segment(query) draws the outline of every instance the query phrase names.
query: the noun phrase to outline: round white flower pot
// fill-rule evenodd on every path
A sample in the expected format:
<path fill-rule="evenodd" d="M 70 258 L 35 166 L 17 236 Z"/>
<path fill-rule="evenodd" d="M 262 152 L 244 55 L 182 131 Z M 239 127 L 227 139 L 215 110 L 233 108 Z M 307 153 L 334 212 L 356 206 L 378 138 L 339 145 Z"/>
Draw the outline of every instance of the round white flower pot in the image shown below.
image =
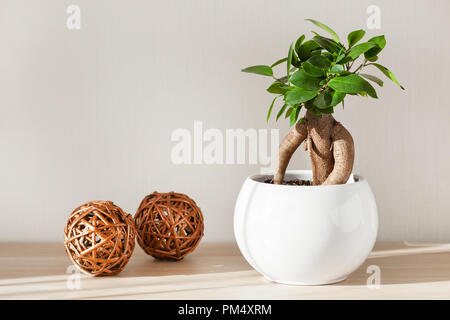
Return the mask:
<path fill-rule="evenodd" d="M 354 173 L 346 184 L 326 186 L 297 186 L 268 184 L 263 182 L 274 175 L 255 175 L 247 178 L 242 187 L 236 203 L 234 219 L 234 231 L 238 246 L 249 264 L 269 280 L 285 284 L 302 285 L 315 285 L 335 283 L 343 280 L 360 266 L 371 252 L 377 236 L 378 222 L 377 208 L 373 194 L 366 180 Z M 311 180 L 311 171 L 298 170 L 287 172 L 285 180 L 296 179 Z"/>

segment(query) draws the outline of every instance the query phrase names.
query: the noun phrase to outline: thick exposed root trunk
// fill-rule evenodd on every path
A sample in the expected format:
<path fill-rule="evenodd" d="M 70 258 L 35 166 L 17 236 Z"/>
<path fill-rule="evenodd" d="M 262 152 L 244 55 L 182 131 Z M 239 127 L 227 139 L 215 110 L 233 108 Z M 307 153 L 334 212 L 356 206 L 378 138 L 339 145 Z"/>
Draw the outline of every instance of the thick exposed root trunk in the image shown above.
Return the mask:
<path fill-rule="evenodd" d="M 308 152 L 311 162 L 313 178 L 312 184 L 317 185 L 322 184 L 333 170 L 334 162 L 333 156 L 331 151 L 332 143 L 331 135 L 333 131 L 333 127 L 336 121 L 334 119 L 331 115 L 316 116 L 311 113 L 307 113 L 306 120 L 308 133 L 307 144 Z"/>
<path fill-rule="evenodd" d="M 346 183 L 350 175 L 351 175 L 354 161 L 354 143 L 351 135 L 345 128 L 342 124 L 336 123 L 333 129 L 332 137 L 333 143 L 333 148 L 334 166 L 333 171 L 329 174 L 327 178 L 322 184 L 325 185 L 342 184 Z"/>
<path fill-rule="evenodd" d="M 312 185 L 322 185 L 341 184 L 346 183 L 352 171 L 354 158 L 354 145 L 352 137 L 346 129 L 330 115 L 324 115 L 318 116 L 314 115 L 308 111 L 306 115 L 306 121 L 302 123 L 298 123 L 291 129 L 286 137 L 282 140 L 279 150 L 279 160 L 278 169 L 274 179 L 274 184 L 282 184 L 284 178 L 285 172 L 292 155 L 302 142 L 306 140 L 306 147 L 308 151 L 311 162 L 313 177 Z"/>
<path fill-rule="evenodd" d="M 282 184 L 287 166 L 293 154 L 299 146 L 307 137 L 307 128 L 305 123 L 300 123 L 298 122 L 295 126 L 291 127 L 289 133 L 285 136 L 280 144 L 279 149 L 279 160 L 277 173 L 275 174 L 274 181 L 275 184 Z"/>

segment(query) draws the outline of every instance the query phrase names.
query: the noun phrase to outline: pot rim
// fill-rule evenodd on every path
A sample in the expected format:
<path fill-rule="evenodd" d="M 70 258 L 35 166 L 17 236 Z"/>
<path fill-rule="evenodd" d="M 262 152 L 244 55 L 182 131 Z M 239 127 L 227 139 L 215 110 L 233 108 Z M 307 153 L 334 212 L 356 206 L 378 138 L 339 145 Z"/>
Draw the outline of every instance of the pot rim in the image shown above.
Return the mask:
<path fill-rule="evenodd" d="M 248 179 L 254 183 L 263 184 L 269 187 L 282 188 L 289 188 L 293 187 L 298 188 L 340 188 L 345 187 L 351 185 L 356 185 L 366 181 L 365 178 L 358 174 L 352 173 L 349 178 L 346 184 L 328 185 L 311 185 L 307 186 L 289 185 L 284 185 L 268 184 L 263 181 L 269 178 L 273 178 L 275 172 L 271 171 L 271 172 L 256 174 L 249 176 Z M 312 178 L 312 170 L 287 170 L 285 175 L 302 176 L 308 176 L 308 180 Z"/>

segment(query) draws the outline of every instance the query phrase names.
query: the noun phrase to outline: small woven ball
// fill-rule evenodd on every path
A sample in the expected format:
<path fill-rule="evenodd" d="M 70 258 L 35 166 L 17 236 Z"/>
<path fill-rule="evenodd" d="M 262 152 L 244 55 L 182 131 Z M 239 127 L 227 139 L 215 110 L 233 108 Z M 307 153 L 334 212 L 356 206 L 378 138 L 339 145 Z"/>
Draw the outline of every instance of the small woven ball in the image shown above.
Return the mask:
<path fill-rule="evenodd" d="M 77 207 L 71 214 L 64 229 L 66 251 L 76 267 L 84 273 L 94 276 L 114 275 L 122 271 L 129 260 L 133 252 L 135 244 L 135 237 L 134 224 L 131 215 L 126 213 L 119 207 L 110 201 L 93 201 Z"/>
<path fill-rule="evenodd" d="M 203 217 L 200 209 L 193 200 L 186 195 L 174 192 L 164 193 L 154 192 L 143 199 L 134 217 L 135 221 L 137 240 L 139 244 L 146 253 L 156 258 L 164 258 L 180 260 L 195 249 L 203 235 L 204 226 Z"/>

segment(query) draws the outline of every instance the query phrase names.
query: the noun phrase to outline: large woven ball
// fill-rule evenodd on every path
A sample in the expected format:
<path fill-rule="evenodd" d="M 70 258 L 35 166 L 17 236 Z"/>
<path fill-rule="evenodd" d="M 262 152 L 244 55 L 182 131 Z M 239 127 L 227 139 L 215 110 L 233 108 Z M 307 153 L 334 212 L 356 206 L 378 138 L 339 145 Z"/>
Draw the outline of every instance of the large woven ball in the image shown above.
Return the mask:
<path fill-rule="evenodd" d="M 204 226 L 203 217 L 200 209 L 193 200 L 186 195 L 174 192 L 166 193 L 162 193 L 154 192 L 143 199 L 134 218 L 135 222 L 138 243 L 146 253 L 156 258 L 166 258 L 180 260 L 195 249 L 203 235 Z"/>
<path fill-rule="evenodd" d="M 84 273 L 95 276 L 116 274 L 122 271 L 132 255 L 135 244 L 135 236 L 134 225 L 131 215 L 126 213 L 119 207 L 110 201 L 92 201 L 78 207 L 71 213 L 64 230 L 65 242 L 66 251 L 74 264 Z"/>

